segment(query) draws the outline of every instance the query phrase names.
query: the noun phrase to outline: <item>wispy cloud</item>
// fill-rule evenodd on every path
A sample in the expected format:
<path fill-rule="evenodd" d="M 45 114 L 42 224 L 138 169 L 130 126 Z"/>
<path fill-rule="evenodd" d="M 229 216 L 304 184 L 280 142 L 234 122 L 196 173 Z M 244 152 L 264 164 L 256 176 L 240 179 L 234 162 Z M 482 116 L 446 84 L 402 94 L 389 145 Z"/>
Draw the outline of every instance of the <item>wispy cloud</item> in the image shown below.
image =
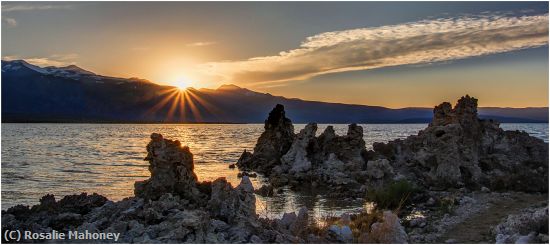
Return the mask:
<path fill-rule="evenodd" d="M 42 10 L 61 9 L 70 9 L 74 6 L 70 5 L 64 4 L 30 4 L 26 3 L 28 4 L 2 4 L 2 12 L 24 11 L 37 10 Z"/>
<path fill-rule="evenodd" d="M 45 57 L 22 57 L 15 55 L 7 56 L 3 56 L 1 60 L 15 60 L 22 59 L 31 64 L 42 67 L 51 66 L 56 66 L 58 67 L 76 64 L 76 59 L 78 58 L 78 54 L 72 53 L 67 54 L 55 54 Z"/>
<path fill-rule="evenodd" d="M 2 17 L 2 23 L 8 26 L 9 27 L 13 27 L 17 26 L 17 21 L 15 19 L 6 17 Z"/>
<path fill-rule="evenodd" d="M 298 48 L 281 52 L 277 55 L 251 58 L 246 60 L 214 62 L 201 65 L 202 70 L 227 82 L 240 82 L 268 86 L 279 85 L 292 80 L 303 80 L 322 74 L 371 69 L 393 66 L 421 64 L 454 60 L 542 46 L 548 44 L 548 14 L 525 16 L 513 16 L 493 13 L 480 16 L 467 16 L 452 18 L 443 18 L 385 26 L 322 33 L 307 38 Z"/>
<path fill-rule="evenodd" d="M 186 45 L 190 47 L 195 47 L 208 46 L 216 44 L 216 42 L 193 42 L 195 43 L 190 43 Z"/>

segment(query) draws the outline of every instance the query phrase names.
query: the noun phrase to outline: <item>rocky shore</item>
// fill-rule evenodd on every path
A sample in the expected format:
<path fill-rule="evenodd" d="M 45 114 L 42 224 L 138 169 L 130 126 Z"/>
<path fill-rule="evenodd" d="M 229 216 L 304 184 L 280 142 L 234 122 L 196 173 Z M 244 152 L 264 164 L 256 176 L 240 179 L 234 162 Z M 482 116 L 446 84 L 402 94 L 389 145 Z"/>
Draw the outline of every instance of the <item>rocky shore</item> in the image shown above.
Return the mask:
<path fill-rule="evenodd" d="M 252 184 L 247 176 L 243 176 L 240 184 L 234 188 L 223 178 L 219 178 L 212 182 L 198 182 L 194 171 L 193 156 L 188 147 L 182 146 L 180 142 L 166 139 L 162 135 L 153 133 L 147 148 L 148 153 L 145 159 L 149 162 L 150 179 L 135 182 L 135 196 L 116 202 L 110 201 L 98 194 L 84 194 L 67 196 L 57 202 L 53 195 L 46 195 L 40 199 L 40 204 L 31 207 L 19 205 L 2 212 L 2 230 L 28 232 L 34 234 L 59 234 L 55 236 L 28 239 L 8 240 L 3 236 L 3 242 L 15 242 L 26 243 L 45 242 L 66 243 L 81 242 L 104 243 L 242 243 L 337 243 L 353 237 L 349 234 L 343 239 L 342 234 L 320 229 L 308 216 L 307 209 L 303 208 L 297 213 L 287 213 L 280 219 L 262 219 L 256 213 L 256 200 Z M 386 213 L 383 219 L 377 220 L 377 226 L 389 226 L 388 222 L 392 222 L 390 228 L 397 229 L 402 233 L 403 229 L 394 213 Z M 78 232 L 104 238 L 109 234 L 116 234 L 117 240 L 94 239 L 84 240 L 67 239 L 69 235 Z"/>
<path fill-rule="evenodd" d="M 373 143 L 373 150 L 366 151 L 362 127 L 355 124 L 350 124 L 346 135 L 336 135 L 332 126 L 328 126 L 321 134 L 317 136 L 317 125 L 313 123 L 308 124 L 298 134 L 292 134 L 293 126 L 290 119 L 286 118 L 283 105 L 278 105 L 273 109 L 265 123 L 265 130 L 258 140 L 253 153 L 244 151 L 236 165 L 241 169 L 261 173 L 267 176 L 274 187 L 289 185 L 297 189 L 306 185 L 314 187 L 323 186 L 347 196 L 364 196 L 369 189 L 376 189 L 398 180 L 406 180 L 420 188 L 428 190 L 445 190 L 449 188 L 466 188 L 470 190 L 480 190 L 486 188 L 493 190 L 536 192 L 548 192 L 548 144 L 541 140 L 519 131 L 505 131 L 499 127 L 499 123 L 491 120 L 480 120 L 477 114 L 477 99 L 464 95 L 453 108 L 447 101 L 435 107 L 433 120 L 427 128 L 414 135 L 385 143 Z"/>
<path fill-rule="evenodd" d="M 346 135 L 336 135 L 331 125 L 318 135 L 316 123 L 311 123 L 295 135 L 291 120 L 286 117 L 283 105 L 278 105 L 270 112 L 262 134 L 252 152 L 244 151 L 236 165 L 243 172 L 240 184 L 234 187 L 222 177 L 210 182 L 200 182 L 194 172 L 193 155 L 188 147 L 155 133 L 151 135 L 145 160 L 149 162 L 150 179 L 135 182 L 134 196 L 115 202 L 95 193 L 66 196 L 58 201 L 52 194 L 42 197 L 39 204 L 31 207 L 20 205 L 2 211 L 2 233 L 17 231 L 35 234 L 58 234 L 51 237 L 22 237 L 15 239 L 3 236 L 3 242 L 33 243 L 40 242 L 72 243 L 79 242 L 104 243 L 370 243 L 501 242 L 548 242 L 548 144 L 523 132 L 501 130 L 497 122 L 478 119 L 477 114 L 477 99 L 465 95 L 453 108 L 449 102 L 435 107 L 433 122 L 416 135 L 386 143 L 375 143 L 370 151 L 366 150 L 362 126 L 350 124 Z M 311 218 L 305 208 L 284 215 L 279 219 L 260 218 L 256 211 L 256 194 L 267 196 L 276 194 L 282 187 L 287 185 L 297 192 L 323 188 L 337 197 L 361 197 L 374 202 L 374 208 L 337 217 Z M 255 191 L 248 177 L 257 173 L 266 176 L 270 183 Z M 67 239 L 71 234 L 84 234 L 81 238 Z"/>

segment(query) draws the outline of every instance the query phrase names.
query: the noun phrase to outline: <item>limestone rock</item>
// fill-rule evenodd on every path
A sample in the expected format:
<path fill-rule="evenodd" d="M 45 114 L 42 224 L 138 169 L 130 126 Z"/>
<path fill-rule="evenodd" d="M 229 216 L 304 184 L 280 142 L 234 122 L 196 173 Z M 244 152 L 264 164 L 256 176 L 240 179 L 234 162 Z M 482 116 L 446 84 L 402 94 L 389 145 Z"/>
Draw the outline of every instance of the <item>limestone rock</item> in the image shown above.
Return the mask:
<path fill-rule="evenodd" d="M 332 126 L 328 126 L 322 134 L 316 137 L 317 123 L 310 123 L 296 135 L 290 133 L 293 129 L 291 122 L 284 115 L 284 108 L 278 105 L 270 114 L 265 127 L 265 131 L 259 139 L 253 154 L 246 151 L 242 154 L 237 164 L 242 169 L 249 169 L 261 173 L 266 174 L 273 186 L 278 187 L 288 184 L 294 189 L 305 188 L 304 183 L 310 184 L 316 188 L 320 186 L 336 186 L 346 190 L 351 190 L 362 185 L 361 182 L 365 181 L 367 176 L 365 161 L 365 143 L 363 139 L 363 128 L 355 124 L 349 125 L 347 134 L 342 136 L 336 135 Z M 274 145 L 285 146 L 290 141 L 289 147 L 280 147 L 275 149 Z M 350 193 L 338 192 L 345 195 Z M 285 137 L 274 137 L 280 135 Z"/>
<path fill-rule="evenodd" d="M 393 176 L 393 169 L 388 160 L 386 159 L 380 159 L 376 160 L 367 162 L 367 172 L 369 177 L 373 179 L 380 179 L 385 177 L 389 177 Z"/>
<path fill-rule="evenodd" d="M 400 175 L 421 186 L 437 189 L 458 188 L 466 187 L 472 189 L 481 189 L 482 185 L 492 190 L 510 190 L 534 192 L 546 192 L 548 188 L 548 145 L 541 140 L 530 136 L 526 132 L 506 131 L 502 130 L 497 122 L 479 119 L 477 113 L 477 99 L 469 96 L 463 96 L 457 103 L 453 109 L 447 101 L 435 107 L 433 120 L 427 128 L 405 139 L 394 140 L 387 143 L 377 143 L 373 145 L 373 151 L 367 153 L 368 162 L 380 159 L 387 159 L 393 168 L 396 175 Z"/>
<path fill-rule="evenodd" d="M 497 243 L 541 243 L 544 241 L 538 241 L 539 238 L 543 238 L 548 236 L 548 206 L 540 208 L 531 208 L 523 210 L 520 214 L 510 215 L 501 223 L 494 228 L 493 231 Z"/>
<path fill-rule="evenodd" d="M 369 235 L 369 239 L 371 239 L 371 242 L 379 243 L 402 244 L 408 243 L 408 237 L 403 226 L 400 223 L 399 218 L 395 214 L 390 211 L 383 211 L 383 221 L 375 223 L 371 226 L 371 231 Z"/>
<path fill-rule="evenodd" d="M 294 173 L 301 172 L 305 172 L 310 170 L 312 166 L 311 162 L 307 156 L 307 149 L 310 144 L 312 144 L 315 139 L 315 136 L 317 128 L 317 124 L 313 123 L 310 123 L 296 135 L 296 137 L 289 150 L 286 154 L 282 156 L 281 160 L 282 164 L 290 165 L 290 169 L 289 171 Z"/>
<path fill-rule="evenodd" d="M 241 220 L 246 220 L 256 216 L 254 190 L 252 184 L 247 176 L 243 176 L 240 183 L 236 188 L 232 188 L 231 184 L 227 182 L 225 178 L 217 178 L 212 184 L 212 191 L 210 199 L 208 202 L 208 208 L 213 216 L 214 217 L 226 222 L 232 223 Z"/>
<path fill-rule="evenodd" d="M 280 159 L 290 148 L 294 139 L 294 128 L 290 120 L 285 116 L 284 105 L 277 104 L 273 110 L 269 113 L 269 117 L 265 122 L 264 128 L 265 130 L 259 138 L 252 154 L 248 153 L 245 151 L 237 163 L 237 167 L 244 169 L 251 169 L 261 173 L 268 171 L 274 166 L 280 164 Z"/>
<path fill-rule="evenodd" d="M 151 136 L 151 140 L 147 146 L 147 156 L 145 160 L 149 161 L 149 170 L 152 176 L 148 179 L 143 181 L 139 181 L 135 183 L 135 195 L 142 198 L 155 200 L 166 193 L 171 193 L 179 195 L 193 201 L 200 197 L 200 193 L 197 187 L 197 177 L 194 171 L 194 167 L 193 156 L 188 147 L 181 146 L 181 142 L 164 139 L 162 135 L 154 133 Z"/>

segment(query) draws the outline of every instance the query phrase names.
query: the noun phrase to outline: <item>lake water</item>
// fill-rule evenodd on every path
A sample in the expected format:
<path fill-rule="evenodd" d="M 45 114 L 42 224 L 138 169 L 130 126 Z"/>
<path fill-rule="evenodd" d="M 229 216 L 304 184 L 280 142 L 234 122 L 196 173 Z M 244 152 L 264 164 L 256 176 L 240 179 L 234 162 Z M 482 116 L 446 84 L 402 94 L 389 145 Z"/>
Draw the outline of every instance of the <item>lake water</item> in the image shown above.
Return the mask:
<path fill-rule="evenodd" d="M 1 124 L 1 184 L 1 205 L 3 210 L 17 204 L 33 205 L 38 203 L 39 198 L 49 192 L 59 197 L 84 192 L 101 194 L 112 200 L 118 200 L 133 195 L 134 181 L 149 178 L 148 162 L 142 160 L 146 154 L 145 147 L 152 132 L 162 133 L 166 138 L 180 140 L 183 145 L 188 145 L 195 158 L 195 170 L 200 180 L 213 180 L 219 177 L 225 177 L 235 186 L 241 181 L 237 178 L 238 170 L 228 168 L 229 164 L 236 163 L 243 150 L 251 151 L 263 130 L 263 124 L 195 124 L 191 125 L 139 124 Z M 257 197 L 258 214 L 271 217 L 280 216 L 284 211 L 296 210 L 305 205 L 317 215 L 333 212 L 339 213 L 353 210 L 364 206 L 363 200 L 334 200 L 321 195 L 299 194 L 286 190 L 283 194 L 272 198 Z M 426 127 L 428 124 L 363 124 L 364 136 L 368 150 L 374 142 L 385 142 L 413 134 Z M 509 130 L 523 130 L 548 142 L 548 124 L 501 124 L 503 128 Z M 347 124 L 334 125 L 336 133 L 340 135 L 347 133 Z M 260 177 L 251 179 L 257 189 L 265 180 Z M 297 133 L 305 124 L 299 124 L 294 126 Z M 318 133 L 322 132 L 327 125 L 320 124 Z"/>

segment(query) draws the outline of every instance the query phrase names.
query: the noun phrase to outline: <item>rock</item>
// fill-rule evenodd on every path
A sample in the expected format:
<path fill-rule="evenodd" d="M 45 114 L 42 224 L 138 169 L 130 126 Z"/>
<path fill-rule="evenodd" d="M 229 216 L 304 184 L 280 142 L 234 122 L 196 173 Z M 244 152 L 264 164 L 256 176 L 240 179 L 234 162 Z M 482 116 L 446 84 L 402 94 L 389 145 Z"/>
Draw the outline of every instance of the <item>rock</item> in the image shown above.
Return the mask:
<path fill-rule="evenodd" d="M 261 173 L 266 173 L 274 166 L 280 164 L 280 159 L 290 148 L 294 139 L 294 128 L 290 120 L 285 116 L 284 105 L 277 104 L 273 110 L 269 113 L 269 117 L 265 122 L 264 131 L 258 140 L 253 153 L 251 154 L 245 151 L 237 163 L 237 166 L 242 169 L 247 169 L 254 170 Z"/>
<path fill-rule="evenodd" d="M 208 207 L 213 217 L 230 222 L 247 221 L 252 217 L 256 217 L 255 208 L 255 197 L 253 192 L 254 190 L 252 184 L 247 176 L 243 176 L 239 185 L 234 190 L 225 178 L 217 178 L 212 184 L 212 191 L 210 200 L 208 202 Z"/>
<path fill-rule="evenodd" d="M 486 187 L 482 186 L 484 187 L 481 187 L 481 191 L 486 193 L 490 192 L 490 189 Z"/>
<path fill-rule="evenodd" d="M 374 242 L 379 243 L 384 243 L 401 244 L 408 243 L 408 237 L 403 226 L 400 225 L 399 218 L 395 214 L 390 211 L 383 211 L 383 221 L 374 223 L 371 227 L 371 231 L 369 235 L 369 239 Z"/>
<path fill-rule="evenodd" d="M 147 146 L 147 157 L 144 159 L 150 162 L 149 170 L 152 176 L 148 179 L 143 181 L 137 181 L 135 184 L 135 195 L 142 198 L 155 200 L 166 193 L 171 193 L 182 196 L 189 200 L 194 201 L 200 198 L 200 194 L 197 188 L 197 177 L 194 172 L 194 168 L 193 155 L 186 146 L 182 147 L 180 142 L 164 139 L 162 135 L 154 133 L 151 136 L 151 140 Z"/>
<path fill-rule="evenodd" d="M 284 108 L 277 106 L 270 114 L 265 127 L 265 131 L 259 139 L 253 155 L 245 151 L 237 164 L 241 169 L 253 170 L 260 173 L 266 174 L 273 187 L 288 185 L 295 190 L 305 188 L 304 183 L 309 183 L 316 188 L 324 186 L 335 186 L 350 192 L 336 192 L 341 195 L 363 195 L 355 189 L 360 188 L 367 177 L 367 173 L 364 156 L 366 153 L 362 127 L 355 124 L 350 124 L 346 135 L 340 136 L 336 135 L 332 126 L 328 126 L 322 134 L 316 138 L 317 124 L 310 123 L 296 135 L 290 133 L 293 129 L 291 122 L 284 117 Z M 383 169 L 390 178 L 391 166 L 384 164 Z M 272 145 L 286 146 L 290 142 L 289 147 L 276 148 Z M 276 138 L 272 135 L 282 135 L 285 137 Z"/>
<path fill-rule="evenodd" d="M 344 243 L 351 243 L 353 240 L 353 236 L 352 231 L 350 227 L 346 225 L 342 226 L 335 225 L 331 225 L 328 230 L 333 233 L 337 240 Z"/>
<path fill-rule="evenodd" d="M 543 243 L 548 243 L 549 241 L 549 239 L 548 234 L 539 234 L 538 237 L 539 241 Z"/>
<path fill-rule="evenodd" d="M 523 210 L 518 214 L 508 216 L 505 221 L 496 226 L 493 230 L 497 243 L 529 243 L 535 241 L 537 237 L 537 234 L 542 234 L 548 236 L 548 206 L 541 208 L 531 208 Z"/>
<path fill-rule="evenodd" d="M 393 169 L 388 160 L 386 159 L 378 159 L 380 160 L 376 160 L 367 162 L 367 172 L 369 177 L 373 179 L 380 179 L 386 177 L 390 177 L 391 178 L 394 174 Z"/>
<path fill-rule="evenodd" d="M 430 197 L 426 203 L 426 205 L 431 206 L 435 205 L 436 203 L 435 199 L 432 197 Z"/>
<path fill-rule="evenodd" d="M 235 164 L 231 164 L 227 167 L 229 167 L 229 169 L 233 169 L 237 166 Z"/>
<path fill-rule="evenodd" d="M 53 218 L 50 224 L 51 227 L 58 230 L 62 229 L 66 227 L 77 227 L 82 223 L 84 219 L 83 219 L 82 215 L 74 213 L 66 212 L 60 214 Z"/>
<path fill-rule="evenodd" d="M 259 189 L 255 190 L 254 193 L 264 197 L 271 197 L 275 194 L 274 189 L 272 185 L 262 185 Z"/>
<path fill-rule="evenodd" d="M 452 244 L 457 243 L 457 240 L 455 239 L 448 239 L 444 242 L 447 244 Z"/>
<path fill-rule="evenodd" d="M 255 235 L 252 235 L 249 242 L 253 244 L 261 244 L 265 242 L 259 237 Z"/>
<path fill-rule="evenodd" d="M 303 207 L 299 210 L 299 211 L 295 221 L 291 224 L 290 224 L 289 228 L 292 234 L 296 236 L 300 236 L 305 235 L 306 229 L 308 227 L 309 221 L 309 217 L 307 208 Z"/>
<path fill-rule="evenodd" d="M 482 120 L 478 118 L 477 109 L 477 99 L 469 96 L 461 97 L 453 108 L 447 101 L 435 107 L 433 119 L 427 128 L 415 135 L 385 143 L 379 143 L 373 144 L 373 151 L 367 154 L 368 162 L 381 159 L 387 159 L 393 168 L 395 174 L 416 183 L 422 187 L 442 190 L 450 188 L 458 188 L 479 189 L 484 186 L 491 190 L 509 190 L 529 192 L 548 192 L 548 144 L 541 140 L 530 136 L 526 132 L 505 131 L 500 128 L 498 123 L 491 120 Z M 380 172 L 374 171 L 371 178 L 381 176 Z"/>
<path fill-rule="evenodd" d="M 283 228 L 284 229 L 289 229 L 291 224 L 295 223 L 295 222 L 297 218 L 296 214 L 293 212 L 289 212 L 291 213 L 284 213 L 282 218 L 281 219 L 277 221 L 278 226 Z"/>
<path fill-rule="evenodd" d="M 519 236 L 517 240 L 513 243 L 518 244 L 525 244 L 534 243 L 536 238 L 536 232 L 532 232 L 527 235 L 523 236 Z"/>
<path fill-rule="evenodd" d="M 410 227 L 422 227 L 426 225 L 426 219 L 423 217 L 417 217 L 419 218 L 415 218 L 410 221 L 409 224 Z"/>
<path fill-rule="evenodd" d="M 21 205 L 17 205 L 2 212 L 2 230 L 23 230 L 33 232 L 42 232 L 54 230 L 62 232 L 68 230 L 74 230 L 86 221 L 84 217 L 94 210 L 103 206 L 107 203 L 107 199 L 104 197 L 95 193 L 89 196 L 86 192 L 79 195 L 69 195 L 56 202 L 54 195 L 48 194 L 40 198 L 40 204 L 30 207 Z M 25 240 L 24 238 L 19 242 L 32 243 L 32 240 Z"/>
<path fill-rule="evenodd" d="M 282 164 L 290 165 L 290 172 L 296 173 L 309 171 L 312 165 L 311 161 L 307 157 L 307 148 L 314 142 L 317 128 L 317 124 L 313 123 L 309 123 L 308 125 L 297 134 L 289 150 L 286 154 L 282 156 L 281 160 Z"/>
<path fill-rule="evenodd" d="M 349 226 L 351 223 L 351 216 L 347 213 L 343 213 L 340 218 L 340 223 L 343 225 Z"/>

